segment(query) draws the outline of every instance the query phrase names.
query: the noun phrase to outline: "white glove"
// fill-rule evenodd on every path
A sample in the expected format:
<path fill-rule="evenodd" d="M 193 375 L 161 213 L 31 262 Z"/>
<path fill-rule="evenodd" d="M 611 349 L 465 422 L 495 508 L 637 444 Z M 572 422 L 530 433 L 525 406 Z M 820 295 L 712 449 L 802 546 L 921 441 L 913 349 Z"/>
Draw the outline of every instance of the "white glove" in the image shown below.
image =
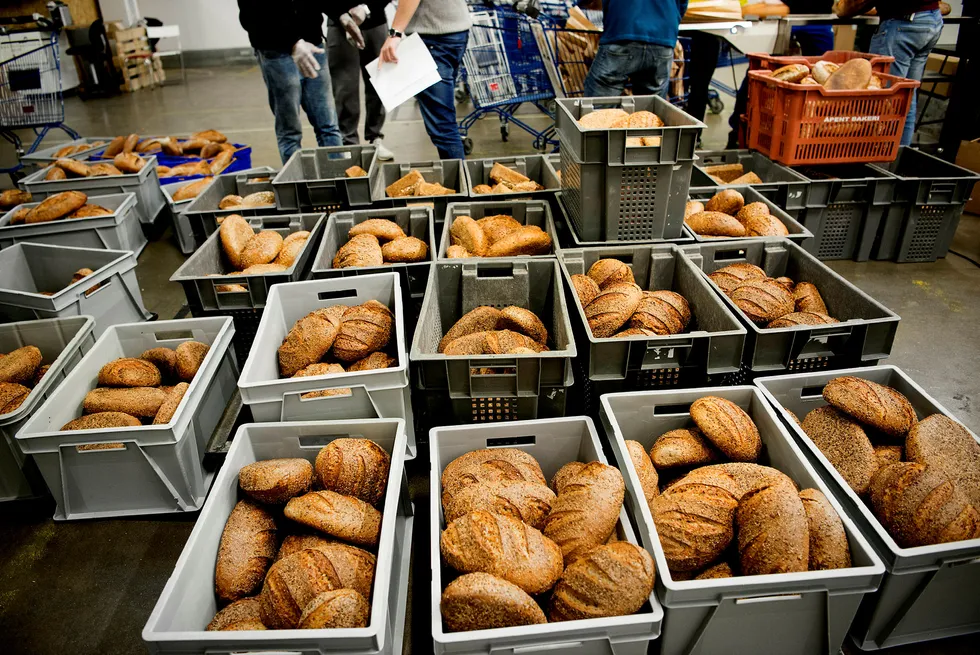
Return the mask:
<path fill-rule="evenodd" d="M 350 9 L 348 13 L 353 19 L 355 23 L 359 26 L 372 14 L 366 4 L 360 4 Z"/>
<path fill-rule="evenodd" d="M 358 26 L 358 21 L 350 13 L 346 13 L 340 16 L 340 23 L 346 33 L 347 41 L 353 46 L 360 50 L 365 49 L 365 43 L 361 32 Z"/>
<path fill-rule="evenodd" d="M 323 54 L 324 50 L 302 39 L 295 43 L 292 49 L 292 58 L 303 76 L 310 79 L 317 79 L 320 66 L 314 55 L 317 54 Z"/>

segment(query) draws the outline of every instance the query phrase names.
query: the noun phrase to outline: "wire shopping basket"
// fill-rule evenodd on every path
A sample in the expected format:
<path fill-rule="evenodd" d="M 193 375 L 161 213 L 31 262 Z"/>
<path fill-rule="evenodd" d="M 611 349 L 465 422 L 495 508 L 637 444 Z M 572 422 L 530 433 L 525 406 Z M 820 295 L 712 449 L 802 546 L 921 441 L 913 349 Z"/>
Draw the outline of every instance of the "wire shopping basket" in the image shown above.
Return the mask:
<path fill-rule="evenodd" d="M 64 111 L 57 32 L 43 37 L 42 32 L 6 34 L 0 37 L 0 128 L 26 128 L 60 124 L 64 118 Z"/>

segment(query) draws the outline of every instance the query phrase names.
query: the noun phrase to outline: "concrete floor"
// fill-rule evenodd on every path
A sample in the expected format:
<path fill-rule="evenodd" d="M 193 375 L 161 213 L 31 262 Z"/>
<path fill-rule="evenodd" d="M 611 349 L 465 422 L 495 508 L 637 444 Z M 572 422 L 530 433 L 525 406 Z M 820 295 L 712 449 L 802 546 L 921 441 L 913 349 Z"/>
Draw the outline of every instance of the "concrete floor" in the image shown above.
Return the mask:
<path fill-rule="evenodd" d="M 0 507 L 0 650 L 6 653 L 132 654 L 145 651 L 139 633 L 192 529 L 195 517 L 52 523 L 50 500 Z M 974 431 L 980 431 L 980 378 L 975 374 L 980 364 L 980 305 L 975 300 L 980 284 L 980 267 L 954 254 L 933 264 L 903 265 L 888 263 L 831 262 L 831 267 L 899 314 L 902 320 L 891 358 L 887 361 L 902 368 Z M 225 132 L 233 141 L 252 144 L 254 165 L 280 166 L 265 88 L 256 67 L 188 70 L 186 83 L 86 103 L 74 97 L 66 101 L 66 122 L 81 133 L 93 135 L 185 133 L 211 127 Z M 169 231 L 143 251 L 137 271 L 146 307 L 164 318 L 172 317 L 184 304 L 181 288 L 167 280 L 183 259 Z M 389 117 L 385 142 L 401 161 L 436 158 L 415 108 L 407 105 Z M 532 152 L 529 136 L 513 127 L 509 142 L 501 143 L 498 122 L 487 118 L 470 131 L 476 145 L 473 157 Z M 980 639 L 964 637 L 890 650 L 895 653 L 974 653 L 980 651 Z M 963 216 L 953 249 L 980 262 L 980 217 Z M 724 148 L 728 115 L 709 116 L 704 148 Z M 415 616 L 414 640 L 414 653 L 429 652 L 427 616 Z M 427 609 L 427 584 L 414 585 L 413 605 Z M 413 498 L 418 509 L 426 508 L 425 489 L 413 488 Z M 416 570 L 427 572 L 426 553 L 415 549 Z M 13 160 L 14 154 L 7 144 L 0 151 L 0 167 Z M 540 129 L 548 124 L 544 118 L 529 112 L 527 121 Z M 305 145 L 316 145 L 310 128 L 304 132 Z M 425 521 L 417 522 L 416 533 L 426 535 Z"/>

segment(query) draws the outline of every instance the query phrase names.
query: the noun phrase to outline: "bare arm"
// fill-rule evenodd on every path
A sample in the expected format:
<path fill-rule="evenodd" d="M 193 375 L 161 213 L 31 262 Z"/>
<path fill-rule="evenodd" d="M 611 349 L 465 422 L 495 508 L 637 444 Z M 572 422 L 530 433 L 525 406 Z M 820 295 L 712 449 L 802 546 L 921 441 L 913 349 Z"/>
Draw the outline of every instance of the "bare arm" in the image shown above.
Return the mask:
<path fill-rule="evenodd" d="M 845 18 L 864 14 L 875 6 L 877 0 L 837 0 L 834 5 L 833 11 L 840 17 Z"/>
<path fill-rule="evenodd" d="M 394 17 L 392 27 L 397 31 L 404 32 L 415 13 L 420 3 L 420 0 L 399 0 L 398 6 Z"/>

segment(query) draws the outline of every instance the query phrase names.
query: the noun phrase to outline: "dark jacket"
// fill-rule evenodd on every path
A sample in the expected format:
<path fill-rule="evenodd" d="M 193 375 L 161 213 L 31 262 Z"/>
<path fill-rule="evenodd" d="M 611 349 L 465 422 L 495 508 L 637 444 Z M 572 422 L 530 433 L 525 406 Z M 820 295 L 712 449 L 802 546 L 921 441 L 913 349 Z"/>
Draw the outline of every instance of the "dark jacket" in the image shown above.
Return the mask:
<path fill-rule="evenodd" d="M 833 0 L 782 0 L 789 8 L 791 14 L 828 14 L 832 13 Z"/>
<path fill-rule="evenodd" d="M 367 5 L 371 13 L 369 17 L 360 27 L 361 31 L 373 28 L 386 23 L 384 9 L 391 0 L 335 0 L 328 3 L 327 15 L 331 21 L 331 25 L 339 25 L 339 20 L 340 16 L 352 7 L 362 4 Z"/>
<path fill-rule="evenodd" d="M 289 53 L 296 42 L 301 39 L 316 45 L 322 44 L 323 38 L 322 26 L 323 14 L 333 3 L 322 0 L 238 0 L 239 8 L 239 20 L 242 26 L 248 33 L 251 45 L 257 49 Z"/>
<path fill-rule="evenodd" d="M 939 9 L 939 4 L 938 0 L 888 0 L 875 3 L 876 8 L 879 15 L 883 20 L 908 15 L 914 13 Z"/>
<path fill-rule="evenodd" d="M 643 42 L 673 48 L 677 40 L 679 23 L 687 8 L 688 0 L 603 0 L 603 32 L 600 43 Z"/>

